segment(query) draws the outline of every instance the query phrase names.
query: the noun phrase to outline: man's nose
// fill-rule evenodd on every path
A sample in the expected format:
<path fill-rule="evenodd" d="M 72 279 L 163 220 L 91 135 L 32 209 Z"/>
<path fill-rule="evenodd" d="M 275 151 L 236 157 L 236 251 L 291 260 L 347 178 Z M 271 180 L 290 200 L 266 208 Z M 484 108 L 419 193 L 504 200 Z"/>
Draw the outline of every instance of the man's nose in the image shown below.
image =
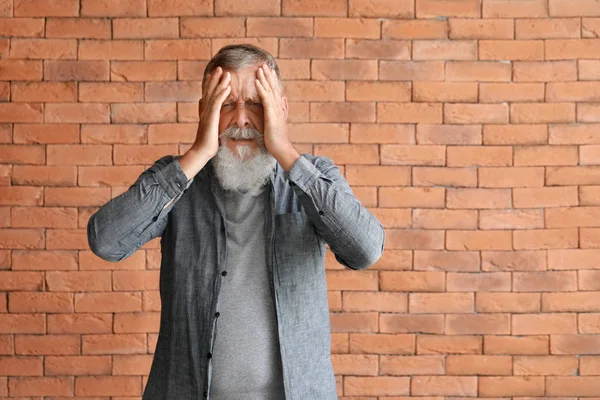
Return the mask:
<path fill-rule="evenodd" d="M 245 105 L 246 104 L 237 104 L 235 108 L 234 122 L 239 128 L 243 128 L 247 127 L 250 123 Z"/>

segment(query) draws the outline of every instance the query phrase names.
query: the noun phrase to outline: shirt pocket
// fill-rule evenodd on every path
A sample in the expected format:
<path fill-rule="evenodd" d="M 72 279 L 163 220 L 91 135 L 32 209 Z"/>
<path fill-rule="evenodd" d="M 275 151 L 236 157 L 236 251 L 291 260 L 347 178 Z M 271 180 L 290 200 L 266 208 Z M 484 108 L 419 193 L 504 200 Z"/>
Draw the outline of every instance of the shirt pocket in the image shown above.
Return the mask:
<path fill-rule="evenodd" d="M 275 216 L 275 232 L 274 247 L 275 261 L 278 281 L 281 286 L 291 286 L 311 283 L 324 278 L 323 250 L 314 227 L 304 212 L 293 212 Z"/>

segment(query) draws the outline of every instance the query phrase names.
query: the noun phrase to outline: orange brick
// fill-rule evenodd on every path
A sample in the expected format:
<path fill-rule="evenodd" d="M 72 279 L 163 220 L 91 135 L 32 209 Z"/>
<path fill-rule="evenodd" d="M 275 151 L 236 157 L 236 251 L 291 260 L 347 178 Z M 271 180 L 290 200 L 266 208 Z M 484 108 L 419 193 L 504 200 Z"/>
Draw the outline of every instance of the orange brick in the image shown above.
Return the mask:
<path fill-rule="evenodd" d="M 596 16 L 600 15 L 600 7 L 596 2 L 588 0 L 576 0 L 572 1 L 560 0 L 550 0 L 550 16 L 578 16 Z"/>
<path fill-rule="evenodd" d="M 189 17 L 181 19 L 181 38 L 234 37 L 243 37 L 246 31 L 243 18 L 229 17 L 220 18 L 202 17 Z M 259 35 L 250 32 L 250 25 L 252 20 L 253 31 L 257 18 L 248 18 L 248 36 L 274 36 L 272 35 Z M 277 19 L 273 19 L 272 23 L 276 23 Z"/>
<path fill-rule="evenodd" d="M 110 39 L 111 35 L 111 24 L 109 20 L 96 18 L 46 18 L 46 37 L 51 38 L 66 38 L 89 39 Z"/>
<path fill-rule="evenodd" d="M 572 293 L 544 293 L 542 297 L 542 311 L 547 312 L 569 312 L 573 311 L 588 312 L 593 312 L 599 310 L 597 303 L 598 297 L 598 292 L 574 292 Z M 584 284 L 584 278 L 595 278 L 597 274 L 593 271 L 584 271 L 588 273 L 580 274 L 579 281 L 579 290 L 595 290 L 597 285 L 592 284 Z M 572 315 L 576 314 L 568 314 Z"/>
<path fill-rule="evenodd" d="M 33 206 L 41 206 L 43 193 L 42 188 L 34 187 L 21 187 L 5 186 L 0 188 L 0 205 L 10 205 Z"/>
<path fill-rule="evenodd" d="M 11 85 L 12 102 L 73 102 L 77 101 L 77 86 L 72 82 L 13 82 Z"/>
<path fill-rule="evenodd" d="M 202 90 L 201 83 L 189 81 L 190 82 L 150 82 L 145 84 L 144 100 L 147 102 L 166 102 L 171 101 L 175 102 L 179 101 L 184 102 L 197 102 L 201 96 Z"/>
<path fill-rule="evenodd" d="M 334 313 L 330 315 L 331 323 L 331 332 L 376 332 L 378 324 L 378 313 L 374 312 L 362 312 L 358 313 Z"/>
<path fill-rule="evenodd" d="M 429 292 L 444 291 L 445 285 L 444 276 L 443 272 L 412 272 L 380 271 L 380 290 L 388 291 L 419 292 Z"/>
<path fill-rule="evenodd" d="M 44 61 L 44 79 L 50 81 L 103 81 L 108 80 L 109 74 L 109 65 L 108 61 Z"/>
<path fill-rule="evenodd" d="M 599 145 L 580 145 L 579 162 L 580 165 L 596 165 L 598 164 L 596 160 L 597 155 L 600 149 Z"/>
<path fill-rule="evenodd" d="M 146 17 L 146 0 L 134 0 L 124 3 L 117 0 L 81 0 L 81 16 L 108 17 Z"/>
<path fill-rule="evenodd" d="M 280 46 L 279 57 L 284 58 L 343 58 L 344 50 L 344 39 L 316 38 L 282 38 L 280 41 Z"/>
<path fill-rule="evenodd" d="M 45 17 L 67 17 L 71 16 L 75 17 L 79 17 L 79 2 L 76 0 L 59 0 L 50 2 L 46 0 L 14 0 L 14 17 L 30 17 L 34 16 Z"/>
<path fill-rule="evenodd" d="M 477 396 L 477 377 L 464 377 L 442 376 L 420 376 L 412 379 L 411 382 L 411 393 L 420 396 L 426 395 L 455 396 Z"/>
<path fill-rule="evenodd" d="M 409 296 L 409 312 L 418 314 L 425 313 L 450 313 L 454 314 L 463 313 L 470 313 L 474 312 L 474 295 L 471 293 L 411 293 Z"/>
<path fill-rule="evenodd" d="M 597 37 L 598 27 L 599 29 L 600 18 L 581 18 L 581 36 L 584 38 L 593 38 Z"/>
<path fill-rule="evenodd" d="M 544 185 L 544 167 L 490 167 L 488 168 L 479 168 L 479 187 L 486 188 L 519 188 L 540 187 Z"/>
<path fill-rule="evenodd" d="M 489 145 L 516 145 L 539 144 L 546 144 L 548 139 L 548 129 L 547 125 L 541 124 L 513 124 L 509 125 L 487 125 L 483 126 L 483 143 Z"/>
<path fill-rule="evenodd" d="M 346 58 L 369 59 L 380 58 L 390 60 L 409 60 L 411 57 L 411 43 L 407 40 L 388 40 L 347 39 L 345 47 Z M 393 69 L 389 64 L 385 64 L 388 78 L 394 80 L 394 78 L 389 78 L 393 73 Z M 385 63 L 390 63 L 383 60 L 379 63 Z M 436 63 L 438 66 L 438 73 L 440 63 Z M 402 72 L 396 71 L 397 75 Z"/>
<path fill-rule="evenodd" d="M 413 82 L 413 96 L 412 100 L 415 102 L 477 102 L 478 94 L 478 87 L 476 83 L 446 82 Z"/>
<path fill-rule="evenodd" d="M 406 230 L 396 229 L 387 231 L 387 244 L 386 248 L 410 250 L 424 249 L 439 250 L 443 249 L 444 245 L 444 238 L 443 231 L 439 230 Z"/>
<path fill-rule="evenodd" d="M 444 331 L 444 316 L 431 314 L 429 315 L 402 314 L 382 313 L 380 317 L 380 331 L 384 333 L 408 333 L 431 334 L 442 334 Z"/>
<path fill-rule="evenodd" d="M 8 37 L 16 36 L 17 37 L 42 37 L 44 30 L 44 19 L 40 18 L 0 18 L 0 35 Z"/>
<path fill-rule="evenodd" d="M 360 292 L 344 291 L 342 295 L 343 306 L 342 307 L 344 311 L 368 311 L 391 312 L 396 312 L 403 313 L 407 312 L 408 306 L 407 295 L 402 293 L 374 292 Z M 330 271 L 327 273 L 338 272 L 344 272 L 342 271 Z M 351 289 L 342 289 L 345 290 L 353 290 Z"/>
<path fill-rule="evenodd" d="M 520 62 L 518 61 L 513 63 L 514 73 L 513 71 L 514 80 L 518 82 L 536 82 L 559 81 L 572 81 L 577 80 L 577 65 L 575 61 L 556 61 L 534 62 Z"/>
<path fill-rule="evenodd" d="M 381 148 L 381 164 L 406 165 L 434 165 L 443 166 L 445 163 L 445 146 L 429 146 L 421 145 L 417 146 L 413 145 L 383 145 Z"/>
<path fill-rule="evenodd" d="M 111 333 L 112 329 L 113 319 L 112 314 L 72 314 L 57 314 L 48 316 L 48 332 L 55 334 L 78 334 L 101 333 Z M 77 364 L 72 367 L 77 369 Z M 68 366 L 64 366 L 64 368 L 68 368 Z"/>
<path fill-rule="evenodd" d="M 584 335 L 569 334 L 565 335 L 553 335 L 550 349 L 552 354 L 599 354 L 600 335 Z"/>
<path fill-rule="evenodd" d="M 446 359 L 446 375 L 511 375 L 512 373 L 513 364 L 512 357 L 508 356 L 496 356 L 474 355 L 449 355 Z"/>
<path fill-rule="evenodd" d="M 51 187 L 45 188 L 44 197 L 44 202 L 45 206 L 100 206 L 110 200 L 110 189 L 106 188 L 66 188 Z"/>
<path fill-rule="evenodd" d="M 91 251 L 79 252 L 79 268 L 86 271 L 97 270 L 141 270 L 146 269 L 146 256 L 143 251 L 139 251 L 133 254 L 128 258 L 117 263 L 113 263 L 103 260 L 96 256 Z M 108 288 L 112 287 L 109 281 Z"/>
<path fill-rule="evenodd" d="M 68 208 L 34 207 L 13 207 L 11 215 L 12 227 L 29 228 L 53 227 L 62 228 L 77 228 L 77 210 Z"/>
<path fill-rule="evenodd" d="M 228 16 L 232 15 L 249 16 L 276 16 L 281 15 L 281 4 L 279 1 L 269 0 L 253 3 L 241 3 L 237 1 L 229 0 L 214 0 L 215 5 L 214 8 L 216 16 Z M 213 2 L 208 1 L 204 1 L 209 5 Z"/>
<path fill-rule="evenodd" d="M 113 356 L 113 360 L 112 375 L 145 375 L 150 371 L 153 358 L 149 353 L 148 355 L 119 355 Z"/>
<path fill-rule="evenodd" d="M 344 378 L 343 391 L 346 396 L 406 396 L 410 393 L 410 377 L 389 377 L 385 376 L 367 377 L 350 376 Z"/>
<path fill-rule="evenodd" d="M 578 64 L 579 78 L 581 80 L 594 80 L 599 79 L 600 73 L 600 60 L 578 60 Z"/>
<path fill-rule="evenodd" d="M 428 355 L 424 356 L 381 356 L 380 363 L 380 373 L 387 375 L 443 375 L 445 370 L 444 363 L 445 365 L 443 356 L 432 355 Z"/>
<path fill-rule="evenodd" d="M 510 64 L 500 62 L 488 61 L 449 61 L 446 65 L 446 81 L 470 81 L 493 82 L 507 82 L 511 80 L 511 68 Z"/>
<path fill-rule="evenodd" d="M 545 92 L 544 85 L 540 83 L 480 83 L 479 101 L 483 103 L 521 102 L 540 102 L 544 101 L 544 94 Z"/>
<path fill-rule="evenodd" d="M 5 163 L 22 164 L 43 164 L 45 161 L 45 157 L 43 149 L 37 145 L 0 145 L 0 155 Z"/>
<path fill-rule="evenodd" d="M 80 337 L 76 335 L 20 335 L 15 338 L 15 349 L 16 354 L 25 355 L 75 355 L 79 354 L 80 344 Z"/>
<path fill-rule="evenodd" d="M 471 168 L 459 168 L 437 167 L 415 167 L 413 170 L 413 186 L 442 186 L 465 187 L 473 187 L 477 185 L 477 172 Z"/>
<path fill-rule="evenodd" d="M 277 61 L 281 76 L 282 80 L 286 80 L 303 79 L 303 80 L 310 79 L 310 60 L 304 59 L 297 60 L 289 59 L 279 59 Z M 180 80 L 182 78 L 180 72 Z"/>
<path fill-rule="evenodd" d="M 508 123 L 509 109 L 507 104 L 454 104 L 446 103 L 443 110 L 444 116 L 444 123 L 457 124 L 475 124 L 479 123 L 498 124 L 503 124 Z"/>
<path fill-rule="evenodd" d="M 3 375 L 14 376 L 39 376 L 43 375 L 43 361 L 42 357 L 2 357 L 0 360 L 0 371 L 2 371 Z"/>
<path fill-rule="evenodd" d="M 513 315 L 512 324 L 512 331 L 513 335 L 530 335 L 553 334 L 562 334 L 577 333 L 577 318 L 576 314 L 559 314 L 545 313 L 543 314 L 517 314 Z"/>
<path fill-rule="evenodd" d="M 381 22 L 377 19 L 351 18 L 315 18 L 314 24 L 315 28 L 315 37 L 344 38 L 364 38 L 379 39 L 381 30 Z"/>
<path fill-rule="evenodd" d="M 388 123 L 441 123 L 443 115 L 442 104 L 438 103 L 403 103 L 379 102 L 377 105 L 377 122 Z"/>
<path fill-rule="evenodd" d="M 575 122 L 575 104 L 571 103 L 525 104 L 511 103 L 510 117 L 511 123 L 558 123 Z"/>
<path fill-rule="evenodd" d="M 31 122 L 35 123 L 42 122 L 42 112 L 41 103 L 0 103 L 0 122 L 9 122 L 13 123 L 24 122 Z"/>
<path fill-rule="evenodd" d="M 414 137 L 415 133 L 414 126 L 410 125 L 390 124 L 369 124 L 353 123 L 350 128 L 351 132 L 350 142 L 355 143 L 392 143 L 396 144 L 403 143 L 414 143 L 415 141 Z"/>
<path fill-rule="evenodd" d="M 440 81 L 444 80 L 444 63 L 436 61 L 385 61 L 383 59 L 380 63 L 379 77 L 381 81 L 394 80 L 427 81 Z"/>
<path fill-rule="evenodd" d="M 0 322 L 3 322 L 0 326 L 0 332 L 4 334 L 20 334 L 16 336 L 20 340 L 22 340 L 23 336 L 22 334 L 35 334 L 45 333 L 45 329 L 44 314 L 14 314 L 4 313 L 0 315 Z M 21 350 L 21 344 L 17 352 L 16 350 L 14 354 L 23 354 Z"/>
<path fill-rule="evenodd" d="M 541 376 L 529 377 L 518 377 L 513 376 L 509 377 L 483 377 L 479 378 L 480 385 L 479 394 L 481 396 L 488 397 L 519 396 L 544 396 L 545 392 L 545 378 Z"/>
<path fill-rule="evenodd" d="M 441 270 L 446 271 L 471 271 L 475 272 L 480 270 L 479 266 L 480 262 L 479 255 L 477 252 L 467 252 L 455 251 L 451 252 L 447 251 L 423 251 L 415 251 L 414 260 L 414 270 L 431 271 Z"/>
<path fill-rule="evenodd" d="M 474 336 L 466 336 L 428 335 L 417 335 L 417 354 L 481 354 L 482 350 L 482 337 Z"/>
<path fill-rule="evenodd" d="M 11 378 L 8 385 L 10 393 L 16 396 L 30 396 L 47 395 L 45 394 L 56 396 L 72 396 L 73 394 L 72 387 L 74 378 L 70 377 L 20 377 L 16 378 Z"/>
<path fill-rule="evenodd" d="M 559 395 L 571 396 L 575 395 L 582 396 L 593 396 L 598 394 L 600 390 L 597 380 L 593 377 L 548 377 L 546 387 L 546 393 L 550 396 L 561 396 Z"/>
<path fill-rule="evenodd" d="M 145 42 L 145 59 L 150 60 L 197 60 L 210 59 L 211 55 L 211 43 L 209 39 L 190 39 L 162 40 L 157 39 L 155 40 L 149 40 Z"/>
<path fill-rule="evenodd" d="M 446 318 L 445 328 L 445 333 L 450 335 L 457 334 L 461 335 L 472 334 L 510 334 L 510 314 L 487 314 L 472 315 L 466 314 L 462 315 L 458 314 L 456 315 L 448 315 Z"/>
<path fill-rule="evenodd" d="M 482 189 L 468 188 L 466 189 L 452 189 L 448 190 L 447 201 L 447 207 L 454 209 L 467 209 L 472 208 L 487 209 L 510 208 L 511 204 L 511 194 L 510 190 L 502 189 Z"/>
<path fill-rule="evenodd" d="M 506 146 L 452 146 L 447 149 L 447 166 L 452 167 L 490 166 L 509 166 L 512 164 L 513 154 L 513 148 Z"/>
<path fill-rule="evenodd" d="M 134 125 L 109 125 L 93 124 L 91 125 L 82 125 L 81 130 L 81 143 L 108 144 L 140 144 L 146 142 L 146 135 L 144 126 Z"/>
<path fill-rule="evenodd" d="M 451 250 L 512 250 L 512 238 L 509 231 L 496 230 L 492 231 L 468 231 L 448 231 L 447 238 L 446 249 Z"/>
<path fill-rule="evenodd" d="M 479 227 L 481 229 L 532 229 L 536 228 L 540 229 L 544 227 L 544 215 L 543 210 L 480 210 Z"/>
<path fill-rule="evenodd" d="M 379 189 L 380 199 L 379 207 L 410 207 L 433 208 L 443 208 L 445 205 L 445 188 L 433 188 L 397 187 L 394 188 L 383 188 Z"/>
<path fill-rule="evenodd" d="M 207 15 L 213 15 L 214 10 L 212 1 L 204 0 L 147 0 L 148 10 L 148 16 L 152 17 L 163 16 L 179 17 L 182 16 Z"/>
<path fill-rule="evenodd" d="M 481 0 L 450 0 L 442 2 L 434 0 L 416 0 L 416 17 L 419 18 L 454 17 L 459 17 L 476 18 L 481 17 Z"/>
<path fill-rule="evenodd" d="M 423 40 L 413 42 L 413 60 L 473 60 L 477 58 L 477 44 L 475 41 L 459 40 L 447 41 L 449 40 Z"/>
<path fill-rule="evenodd" d="M 600 42 L 596 39 L 549 39 L 545 41 L 545 58 L 548 60 L 565 60 L 583 58 L 590 58 L 589 54 L 598 54 L 597 52 L 600 48 Z"/>
<path fill-rule="evenodd" d="M 477 229 L 477 211 L 473 210 L 443 210 L 421 209 L 414 209 L 412 216 L 412 228 L 431 229 Z"/>
<path fill-rule="evenodd" d="M 581 102 L 588 101 L 597 101 L 598 99 L 597 93 L 599 86 L 597 82 L 551 82 L 547 84 L 546 101 L 550 102 L 573 101 Z"/>
<path fill-rule="evenodd" d="M 510 291 L 511 287 L 511 277 L 509 273 L 497 272 L 480 273 L 476 274 L 472 273 L 449 272 L 447 276 L 447 291 L 478 292 Z"/>
<path fill-rule="evenodd" d="M 514 231 L 514 249 L 528 249 L 532 250 L 541 249 L 558 249 L 573 248 L 577 247 L 578 238 L 577 229 L 545 229 L 541 230 Z"/>
<path fill-rule="evenodd" d="M 110 76 L 112 81 L 127 81 L 131 82 L 142 81 L 156 81 L 175 80 L 177 73 L 177 65 L 175 62 L 163 61 L 137 62 L 121 61 L 116 61 L 111 63 Z"/>
<path fill-rule="evenodd" d="M 50 165 L 108 165 L 112 163 L 112 150 L 109 146 L 87 145 L 48 145 L 47 151 L 48 155 L 47 163 Z"/>
<path fill-rule="evenodd" d="M 115 145 L 113 151 L 114 165 L 133 164 L 151 164 L 156 160 L 167 154 L 177 154 L 176 145 Z"/>
<path fill-rule="evenodd" d="M 111 356 L 47 356 L 45 359 L 45 371 L 47 375 L 106 375 L 110 374 L 111 368 Z"/>
<path fill-rule="evenodd" d="M 483 18 L 539 18 L 548 16 L 548 8 L 547 1 L 543 0 L 530 0 L 526 1 L 512 0 L 485 0 L 483 3 Z"/>
<path fill-rule="evenodd" d="M 376 116 L 375 104 L 371 102 L 314 102 L 310 104 L 310 118 L 311 122 L 375 122 L 375 114 Z"/>
<path fill-rule="evenodd" d="M 484 338 L 485 350 L 485 354 L 518 355 L 545 355 L 549 354 L 550 342 L 548 335 L 540 336 L 526 336 L 522 337 L 500 336 L 487 336 Z"/>
<path fill-rule="evenodd" d="M 129 18 L 121 18 L 113 20 L 113 39 L 132 39 L 161 38 L 166 39 L 179 37 L 179 22 L 177 18 L 153 18 L 149 19 Z M 109 57 L 113 59 L 114 57 Z"/>
<path fill-rule="evenodd" d="M 551 19 L 519 19 L 515 21 L 516 37 L 518 39 L 547 39 L 570 38 L 580 38 L 581 24 L 579 18 L 553 18 Z"/>
<path fill-rule="evenodd" d="M 346 166 L 346 179 L 350 185 L 361 185 L 394 186 L 398 185 L 405 186 L 410 183 L 410 170 L 408 167 L 386 166 Z"/>
<path fill-rule="evenodd" d="M 476 312 L 481 313 L 531 313 L 540 312 L 541 308 L 541 297 L 539 293 L 504 293 L 482 292 L 476 294 Z"/>
<path fill-rule="evenodd" d="M 382 26 L 382 38 L 401 39 L 442 39 L 448 37 L 448 22 L 440 20 L 384 20 Z"/>
<path fill-rule="evenodd" d="M 313 60 L 311 68 L 311 73 L 312 79 L 321 80 L 377 80 L 377 62 L 369 60 Z"/>
<path fill-rule="evenodd" d="M 591 227 L 598 226 L 599 211 L 599 207 L 588 206 L 586 207 L 567 207 L 550 209 L 546 211 L 546 226 L 549 228 L 584 227 Z"/>
<path fill-rule="evenodd" d="M 479 59 L 484 60 L 544 60 L 544 42 L 540 40 L 514 40 L 510 41 L 502 40 L 479 40 Z"/>
<path fill-rule="evenodd" d="M 73 293 L 47 293 L 25 292 L 13 292 L 9 294 L 9 312 L 14 313 L 73 313 Z"/>
<path fill-rule="evenodd" d="M 93 377 L 82 376 L 77 378 L 75 389 L 76 396 L 133 396 L 141 396 L 141 381 L 140 377 L 115 376 Z"/>
<path fill-rule="evenodd" d="M 81 82 L 79 85 L 79 101 L 84 102 L 133 102 L 142 101 L 143 95 L 143 85 L 140 83 L 114 82 L 110 83 L 101 83 Z M 145 99 L 149 101 L 153 100 Z"/>
<path fill-rule="evenodd" d="M 282 0 L 281 14 L 285 16 L 336 16 L 345 17 L 347 14 L 347 2 L 340 0 L 332 0 L 326 3 L 322 3 L 315 0 L 304 1 L 296 0 Z"/>
<path fill-rule="evenodd" d="M 370 82 L 350 81 L 346 83 L 346 101 L 388 101 L 401 102 L 410 101 L 411 97 L 411 84 L 408 82 L 388 82 L 374 81 Z"/>
<path fill-rule="evenodd" d="M 536 272 L 515 272 L 513 278 L 513 290 L 521 292 L 557 291 L 577 291 L 577 276 L 575 271 L 538 271 Z"/>
<path fill-rule="evenodd" d="M 137 103 L 127 104 L 113 104 L 111 107 L 112 123 L 154 123 L 175 122 L 177 117 L 176 114 L 176 103 Z"/>
<path fill-rule="evenodd" d="M 412 267 L 412 252 L 409 250 L 386 250 L 382 256 L 375 265 L 370 268 L 378 270 L 410 270 Z M 404 224 L 408 226 L 408 223 Z"/>
<path fill-rule="evenodd" d="M 469 126 L 461 125 L 448 125 L 426 124 L 419 124 L 417 127 L 417 142 L 420 144 L 446 144 L 450 145 L 465 144 L 481 144 L 482 140 L 482 129 L 481 125 L 473 125 Z"/>
<path fill-rule="evenodd" d="M 595 259 L 598 254 L 598 250 L 594 249 L 568 249 L 564 250 L 548 250 L 548 268 L 554 270 L 580 269 L 584 270 L 589 269 L 595 269 L 596 267 Z M 587 271 L 581 271 L 580 275 L 585 273 Z"/>
<path fill-rule="evenodd" d="M 160 324 L 160 313 L 152 312 L 147 312 L 143 313 L 121 313 L 115 314 L 114 321 L 114 333 L 142 333 L 153 332 L 158 333 L 158 329 Z"/>
<path fill-rule="evenodd" d="M 119 293 L 84 293 L 75 295 L 75 312 L 130 312 L 141 311 L 141 297 L 140 293 L 132 292 L 123 292 Z"/>
<path fill-rule="evenodd" d="M 473 19 L 449 19 L 449 37 L 452 39 L 514 39 L 514 24 L 513 20 L 507 19 L 487 19 L 483 20 Z"/>
<path fill-rule="evenodd" d="M 594 123 L 596 122 L 600 122 L 600 108 L 594 103 L 579 103 L 577 110 L 577 118 L 576 116 L 578 122 L 590 122 Z"/>
<path fill-rule="evenodd" d="M 600 333 L 600 322 L 598 313 L 585 313 L 578 316 L 578 331 L 583 334 L 596 334 Z M 582 372 L 582 376 L 587 374 Z"/>
<path fill-rule="evenodd" d="M 349 336 L 350 353 L 386 354 L 414 354 L 415 350 L 415 335 L 407 334 L 369 334 L 351 333 Z"/>
<path fill-rule="evenodd" d="M 350 0 L 348 14 L 352 17 L 364 17 L 387 18 L 414 18 L 414 0 Z"/>
<path fill-rule="evenodd" d="M 578 196 L 577 189 L 574 185 L 573 187 L 554 187 L 532 188 L 517 188 L 513 190 L 513 199 L 515 208 L 527 208 L 573 206 L 578 205 Z"/>

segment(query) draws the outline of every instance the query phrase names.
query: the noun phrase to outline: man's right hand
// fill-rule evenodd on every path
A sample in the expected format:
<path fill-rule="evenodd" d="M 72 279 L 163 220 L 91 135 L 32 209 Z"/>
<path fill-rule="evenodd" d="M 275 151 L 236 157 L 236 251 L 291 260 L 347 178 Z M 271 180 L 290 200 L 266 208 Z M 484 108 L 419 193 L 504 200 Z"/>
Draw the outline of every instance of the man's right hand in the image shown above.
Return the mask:
<path fill-rule="evenodd" d="M 231 91 L 230 80 L 231 82 L 231 73 L 223 71 L 221 67 L 217 67 L 212 73 L 208 75 L 204 87 L 202 97 L 199 102 L 199 121 L 196 139 L 192 147 L 179 160 L 182 168 L 189 180 L 194 176 L 205 166 L 207 162 L 217 154 L 219 147 L 219 127 L 220 111 L 223 103 Z"/>

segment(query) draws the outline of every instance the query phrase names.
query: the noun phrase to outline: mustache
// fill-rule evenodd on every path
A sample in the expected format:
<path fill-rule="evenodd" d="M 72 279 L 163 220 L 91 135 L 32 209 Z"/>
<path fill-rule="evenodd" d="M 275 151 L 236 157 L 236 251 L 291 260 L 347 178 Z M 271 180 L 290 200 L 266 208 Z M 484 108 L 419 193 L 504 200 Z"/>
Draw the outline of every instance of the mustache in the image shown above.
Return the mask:
<path fill-rule="evenodd" d="M 220 134 L 220 137 L 230 138 L 235 140 L 246 139 L 257 139 L 261 140 L 263 136 L 259 131 L 253 128 L 241 128 L 233 126 L 235 127 L 230 127 Z"/>

